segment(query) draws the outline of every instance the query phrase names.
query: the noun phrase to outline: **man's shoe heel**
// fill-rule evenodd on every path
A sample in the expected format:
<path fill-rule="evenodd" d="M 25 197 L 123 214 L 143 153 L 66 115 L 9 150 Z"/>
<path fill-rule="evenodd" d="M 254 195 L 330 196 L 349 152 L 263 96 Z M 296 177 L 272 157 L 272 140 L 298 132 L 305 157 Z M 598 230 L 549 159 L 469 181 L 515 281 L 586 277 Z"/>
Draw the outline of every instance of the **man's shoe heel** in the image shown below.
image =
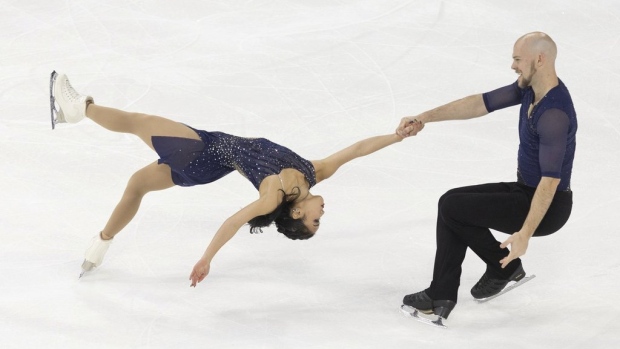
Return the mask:
<path fill-rule="evenodd" d="M 456 303 L 450 300 L 442 300 L 438 301 L 434 301 L 433 304 L 434 308 L 433 309 L 433 313 L 445 319 L 447 319 L 449 315 L 456 305 Z"/>

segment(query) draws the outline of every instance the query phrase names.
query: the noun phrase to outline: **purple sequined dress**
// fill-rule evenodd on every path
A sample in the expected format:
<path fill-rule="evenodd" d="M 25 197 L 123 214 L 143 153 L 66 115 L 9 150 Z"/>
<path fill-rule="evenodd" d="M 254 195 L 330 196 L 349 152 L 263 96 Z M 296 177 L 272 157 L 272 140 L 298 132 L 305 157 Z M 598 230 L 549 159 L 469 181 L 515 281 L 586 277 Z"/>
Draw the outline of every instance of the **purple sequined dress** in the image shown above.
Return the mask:
<path fill-rule="evenodd" d="M 211 132 L 194 129 L 202 140 L 196 140 L 176 137 L 156 136 L 151 137 L 153 145 L 160 158 L 157 163 L 165 163 L 171 167 L 173 183 L 180 186 L 190 186 L 209 183 L 215 181 L 236 170 L 243 175 L 258 189 L 263 179 L 268 176 L 280 173 L 283 169 L 290 168 L 295 169 L 303 173 L 311 188 L 316 184 L 315 170 L 311 162 L 301 157 L 289 149 L 263 138 L 247 138 L 239 137 L 220 132 Z"/>

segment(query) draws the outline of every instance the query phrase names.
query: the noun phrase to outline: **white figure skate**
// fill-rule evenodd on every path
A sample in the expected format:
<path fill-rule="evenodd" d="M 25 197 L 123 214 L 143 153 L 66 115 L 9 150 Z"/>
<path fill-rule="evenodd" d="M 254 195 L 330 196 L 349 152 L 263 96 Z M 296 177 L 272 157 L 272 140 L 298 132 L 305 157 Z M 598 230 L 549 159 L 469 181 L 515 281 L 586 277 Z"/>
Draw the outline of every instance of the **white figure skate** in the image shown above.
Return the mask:
<path fill-rule="evenodd" d="M 97 267 L 101 264 L 106 253 L 109 247 L 112 242 L 112 239 L 108 240 L 103 240 L 98 233 L 92 240 L 90 247 L 86 251 L 84 260 L 82 264 L 82 271 L 79 277 L 81 278 L 85 273 L 90 271 Z"/>
<path fill-rule="evenodd" d="M 86 105 L 94 102 L 92 97 L 79 94 L 71 85 L 66 75 L 57 73 L 53 71 L 50 78 L 50 104 L 52 128 L 53 130 L 56 124 L 61 123 L 77 123 L 85 117 Z M 56 106 L 60 107 L 57 110 Z"/>

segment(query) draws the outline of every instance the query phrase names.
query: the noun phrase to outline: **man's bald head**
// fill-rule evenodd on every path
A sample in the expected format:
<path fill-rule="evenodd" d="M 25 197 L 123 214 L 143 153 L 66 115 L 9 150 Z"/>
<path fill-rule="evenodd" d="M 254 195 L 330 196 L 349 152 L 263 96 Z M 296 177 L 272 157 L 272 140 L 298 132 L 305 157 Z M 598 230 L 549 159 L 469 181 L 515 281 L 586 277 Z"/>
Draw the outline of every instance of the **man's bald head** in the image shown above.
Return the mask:
<path fill-rule="evenodd" d="M 533 32 L 524 35 L 517 40 L 517 44 L 522 44 L 524 49 L 526 49 L 530 55 L 535 56 L 541 55 L 544 56 L 548 63 L 553 65 L 557 56 L 557 47 L 554 41 L 546 34 L 542 32 Z"/>
<path fill-rule="evenodd" d="M 557 54 L 557 47 L 555 43 L 547 34 L 540 32 L 533 32 L 524 35 L 515 42 L 513 50 L 513 62 L 511 67 L 519 76 L 519 86 L 523 88 L 530 86 L 551 85 L 557 84 L 557 75 L 555 71 L 555 61 Z"/>

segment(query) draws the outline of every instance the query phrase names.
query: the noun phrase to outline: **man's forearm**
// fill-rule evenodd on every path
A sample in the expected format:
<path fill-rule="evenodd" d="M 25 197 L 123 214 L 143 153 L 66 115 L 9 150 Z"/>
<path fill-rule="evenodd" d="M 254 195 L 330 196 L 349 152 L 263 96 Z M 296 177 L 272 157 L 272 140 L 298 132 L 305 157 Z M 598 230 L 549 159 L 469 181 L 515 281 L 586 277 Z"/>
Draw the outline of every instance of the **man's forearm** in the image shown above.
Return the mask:
<path fill-rule="evenodd" d="M 560 178 L 542 177 L 540 182 L 538 185 L 531 204 L 529 212 L 521 229 L 521 232 L 527 236 L 528 238 L 532 236 L 547 212 L 550 205 L 553 200 L 558 184 L 559 186 Z"/>
<path fill-rule="evenodd" d="M 488 114 L 482 95 L 483 94 L 476 94 L 449 103 L 425 112 L 417 116 L 416 119 L 424 123 L 451 120 L 464 120 L 482 116 Z"/>

